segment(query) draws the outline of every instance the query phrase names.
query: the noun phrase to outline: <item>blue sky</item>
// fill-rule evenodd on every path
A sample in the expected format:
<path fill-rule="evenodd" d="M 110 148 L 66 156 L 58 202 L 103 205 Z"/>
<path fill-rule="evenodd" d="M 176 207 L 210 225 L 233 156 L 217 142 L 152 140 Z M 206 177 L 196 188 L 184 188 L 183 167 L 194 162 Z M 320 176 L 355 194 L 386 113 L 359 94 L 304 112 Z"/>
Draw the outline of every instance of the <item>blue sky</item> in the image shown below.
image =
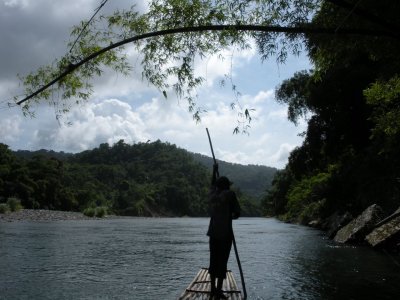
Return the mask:
<path fill-rule="evenodd" d="M 71 122 L 70 126 L 56 120 L 53 109 L 45 105 L 38 105 L 35 119 L 23 116 L 19 107 L 9 108 L 5 105 L 12 97 L 21 93 L 16 73 L 23 75 L 65 53 L 71 26 L 83 19 L 89 19 L 101 1 L 83 0 L 0 0 L 0 37 L 3 42 L 0 51 L 0 142 L 7 144 L 12 149 L 52 149 L 56 151 L 75 152 L 93 148 L 104 142 L 113 143 L 123 138 L 127 143 L 153 141 L 159 139 L 190 151 L 210 155 L 205 127 L 209 128 L 213 141 L 215 153 L 218 159 L 241 164 L 256 164 L 282 168 L 286 164 L 289 151 L 302 143 L 302 138 L 297 135 L 306 129 L 306 122 L 302 122 L 296 127 L 287 120 L 286 107 L 275 102 L 274 97 L 275 87 L 297 71 L 312 68 L 306 56 L 289 57 L 285 64 L 278 65 L 273 58 L 262 63 L 255 49 L 239 52 L 230 50 L 222 51 L 223 61 L 210 57 L 196 64 L 196 71 L 207 79 L 199 91 L 199 105 L 207 110 L 199 124 L 192 120 L 192 115 L 188 112 L 186 103 L 171 96 L 167 100 L 156 90 L 141 80 L 139 54 L 128 46 L 127 53 L 135 69 L 128 78 L 109 72 L 94 82 L 94 94 L 86 105 L 76 107 L 62 120 Z M 233 81 L 241 93 L 240 104 L 254 109 L 249 135 L 232 135 L 237 119 L 237 112 L 230 110 L 230 104 L 234 96 L 229 86 L 222 88 L 219 83 L 228 72 L 232 72 Z M 109 1 L 101 12 L 106 13 L 116 8 L 129 8 L 132 1 Z M 143 3 L 137 7 L 143 9 Z"/>

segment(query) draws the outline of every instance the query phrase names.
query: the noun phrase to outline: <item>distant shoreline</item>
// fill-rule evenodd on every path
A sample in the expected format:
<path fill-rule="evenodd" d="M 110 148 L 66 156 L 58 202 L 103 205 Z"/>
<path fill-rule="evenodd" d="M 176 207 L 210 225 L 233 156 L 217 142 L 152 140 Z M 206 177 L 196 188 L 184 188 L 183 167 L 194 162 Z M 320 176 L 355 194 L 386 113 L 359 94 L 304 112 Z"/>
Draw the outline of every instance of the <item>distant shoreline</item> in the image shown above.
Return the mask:
<path fill-rule="evenodd" d="M 7 222 L 30 221 L 44 221 L 42 222 L 51 221 L 79 220 L 98 220 L 106 218 L 118 218 L 118 216 L 112 215 L 106 216 L 103 218 L 89 217 L 80 212 L 64 211 L 48 210 L 40 209 L 34 210 L 36 209 L 22 209 L 15 212 L 8 212 L 4 214 L 0 214 L 0 222 Z"/>

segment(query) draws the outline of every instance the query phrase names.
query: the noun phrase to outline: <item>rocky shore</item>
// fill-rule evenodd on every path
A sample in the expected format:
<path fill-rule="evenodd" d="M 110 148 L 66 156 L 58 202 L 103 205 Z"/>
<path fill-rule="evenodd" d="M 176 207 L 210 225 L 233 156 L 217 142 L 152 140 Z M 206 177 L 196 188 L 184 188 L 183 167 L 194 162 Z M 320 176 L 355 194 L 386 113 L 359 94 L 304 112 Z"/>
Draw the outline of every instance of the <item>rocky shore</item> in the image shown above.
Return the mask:
<path fill-rule="evenodd" d="M 351 244 L 361 244 L 368 245 L 377 249 L 383 249 L 398 252 L 400 253 L 400 208 L 387 217 L 380 206 L 373 204 L 364 210 L 361 214 L 354 218 L 347 212 L 342 214 L 336 213 L 331 216 L 326 220 L 322 221 L 318 220 L 309 223 L 309 225 L 326 231 L 329 238 L 333 239 L 336 243 Z"/>
<path fill-rule="evenodd" d="M 4 214 L 0 214 L 0 222 L 30 221 L 52 221 L 75 220 L 88 220 L 99 219 L 101 218 L 89 217 L 84 215 L 83 213 L 79 212 L 60 211 L 37 209 L 38 210 L 28 209 L 22 209 L 15 212 L 8 212 Z M 106 216 L 103 218 L 112 218 L 117 216 Z"/>

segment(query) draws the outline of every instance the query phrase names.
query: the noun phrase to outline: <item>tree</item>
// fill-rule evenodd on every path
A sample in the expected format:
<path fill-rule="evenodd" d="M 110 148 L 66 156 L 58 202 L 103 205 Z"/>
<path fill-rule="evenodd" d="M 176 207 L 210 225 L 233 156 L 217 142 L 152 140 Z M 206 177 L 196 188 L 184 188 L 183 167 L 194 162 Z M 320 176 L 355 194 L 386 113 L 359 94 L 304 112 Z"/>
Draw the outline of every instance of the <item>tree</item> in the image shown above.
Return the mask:
<path fill-rule="evenodd" d="M 363 37 L 351 40 L 337 36 L 329 37 L 323 36 L 307 35 L 307 47 L 310 57 L 315 64 L 315 69 L 310 72 L 300 72 L 279 86 L 276 93 L 278 101 L 289 105 L 288 118 L 295 123 L 301 117 L 308 116 L 308 126 L 303 144 L 292 152 L 284 174 L 291 174 L 292 178 L 277 176 L 272 191 L 265 200 L 265 207 L 270 209 L 271 203 L 285 204 L 279 213 L 287 213 L 288 218 L 308 221 L 312 218 L 325 217 L 331 212 L 348 210 L 355 215 L 373 203 L 379 204 L 389 213 L 397 207 L 400 194 L 398 179 L 400 175 L 398 154 L 399 148 L 398 106 L 399 96 L 398 73 L 400 69 L 400 61 L 397 54 L 400 49 L 400 41 L 377 37 L 373 39 Z M 340 22 L 345 25 L 367 28 L 378 25 L 395 31 L 399 26 L 399 21 L 392 7 L 365 0 L 362 7 L 355 6 L 351 14 L 344 15 L 344 11 L 329 3 L 345 3 L 345 1 L 333 0 L 325 2 L 311 21 L 318 26 L 327 26 Z M 398 7 L 399 3 L 395 2 L 393 7 Z"/>
<path fill-rule="evenodd" d="M 293 175 L 287 166 L 285 169 L 277 172 L 273 180 L 271 189 L 267 191 L 267 194 L 262 201 L 262 205 L 264 212 L 263 210 L 264 215 L 271 215 L 276 216 L 283 215 L 286 211 L 286 206 L 288 201 L 287 196 L 288 191 L 293 181 Z"/>
<path fill-rule="evenodd" d="M 33 102 L 46 101 L 51 102 L 56 101 L 59 114 L 67 112 L 71 105 L 88 100 L 91 94 L 91 79 L 102 74 L 105 66 L 127 75 L 131 69 L 123 50 L 124 45 L 131 42 L 142 56 L 143 77 L 166 97 L 172 92 L 188 101 L 188 109 L 198 121 L 202 112 L 196 96 L 196 88 L 205 80 L 194 73 L 193 63 L 196 59 L 218 54 L 222 49 L 235 49 L 242 50 L 250 47 L 250 41 L 255 40 L 262 59 L 275 55 L 278 61 L 283 62 L 289 53 L 299 54 L 303 46 L 304 33 L 313 34 L 357 35 L 366 36 L 366 40 L 372 40 L 379 36 L 399 38 L 397 31 L 390 27 L 391 21 L 381 24 L 381 18 L 372 18 L 373 24 L 378 26 L 364 26 L 367 21 L 371 22 L 371 14 L 365 13 L 364 4 L 335 0 L 304 0 L 300 1 L 276 0 L 251 1 L 243 0 L 193 0 L 189 1 L 177 0 L 152 0 L 149 4 L 148 12 L 140 14 L 133 8 L 126 11 L 116 11 L 113 15 L 100 17 L 88 23 L 84 21 L 72 30 L 70 46 L 71 50 L 67 55 L 23 78 L 27 97 L 15 101 L 22 106 L 25 113 L 31 112 Z M 238 108 L 241 120 L 234 131 L 246 130 L 251 119 L 250 108 L 242 108 L 233 101 L 232 106 Z M 312 16 L 316 14 L 323 15 L 325 7 L 341 7 L 335 11 L 337 19 L 330 18 L 331 23 L 314 21 L 310 22 Z M 353 27 L 346 23 L 348 13 L 359 16 L 363 22 L 360 27 L 357 23 L 352 23 Z M 61 91 L 60 98 L 54 97 L 55 90 Z"/>

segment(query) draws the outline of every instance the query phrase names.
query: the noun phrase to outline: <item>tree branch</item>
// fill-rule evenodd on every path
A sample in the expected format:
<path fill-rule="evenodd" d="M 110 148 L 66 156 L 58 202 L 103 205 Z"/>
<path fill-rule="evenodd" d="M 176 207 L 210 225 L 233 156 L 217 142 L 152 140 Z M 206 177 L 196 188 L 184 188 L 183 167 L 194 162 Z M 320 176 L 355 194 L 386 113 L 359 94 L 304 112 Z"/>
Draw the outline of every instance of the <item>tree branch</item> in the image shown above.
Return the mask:
<path fill-rule="evenodd" d="M 31 99 L 47 89 L 84 64 L 93 59 L 106 52 L 126 44 L 153 37 L 182 33 L 194 32 L 213 31 L 235 30 L 240 31 L 253 31 L 269 33 L 268 32 L 298 34 L 317 34 L 340 35 L 381 36 L 400 39 L 400 35 L 397 33 L 389 32 L 385 30 L 352 29 L 342 29 L 328 28 L 298 27 L 262 26 L 264 25 L 246 25 L 239 24 L 235 25 L 210 25 L 191 27 L 186 27 L 169 29 L 152 32 L 128 38 L 110 45 L 88 56 L 77 63 L 70 66 L 53 80 L 18 102 L 16 103 L 19 105 Z"/>

